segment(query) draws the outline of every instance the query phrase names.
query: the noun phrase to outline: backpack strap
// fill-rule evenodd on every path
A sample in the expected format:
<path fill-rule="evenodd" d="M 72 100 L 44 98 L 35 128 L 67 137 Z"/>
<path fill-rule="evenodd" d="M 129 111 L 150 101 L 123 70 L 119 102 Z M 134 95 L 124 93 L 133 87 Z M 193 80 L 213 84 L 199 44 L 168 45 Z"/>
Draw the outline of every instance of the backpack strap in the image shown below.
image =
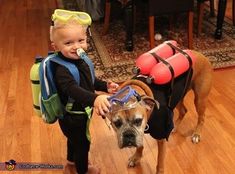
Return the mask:
<path fill-rule="evenodd" d="M 73 107 L 74 99 L 73 100 L 70 96 L 68 99 L 67 105 L 66 103 L 65 109 L 68 113 L 77 114 L 77 115 L 86 113 L 87 117 L 88 115 L 87 124 L 86 135 L 88 140 L 90 141 L 90 134 L 89 129 L 90 121 L 92 113 L 92 109 L 91 107 L 87 107 L 85 108 L 85 112 L 81 111 L 71 111 L 72 107 Z M 79 72 L 76 66 L 73 64 L 69 62 L 65 61 L 58 56 L 56 54 L 51 60 L 56 63 L 66 67 L 70 72 L 73 76 L 76 81 L 77 81 L 78 85 L 80 85 L 80 77 Z M 92 79 L 93 85 L 95 81 L 95 75 L 94 66 L 92 62 L 85 53 L 81 53 L 80 56 L 86 63 L 89 67 L 91 73 Z"/>
<path fill-rule="evenodd" d="M 72 75 L 74 79 L 75 79 L 79 86 L 80 84 L 80 75 L 78 70 L 76 66 L 73 64 L 62 59 L 56 54 L 54 54 L 54 55 L 51 59 L 51 61 L 56 63 L 67 68 Z"/>
<path fill-rule="evenodd" d="M 56 87 L 54 81 L 54 76 L 53 78 L 54 72 L 54 68 L 52 64 L 54 62 L 62 66 L 65 66 L 69 71 L 72 75 L 78 84 L 80 85 L 80 77 L 79 72 L 75 65 L 69 62 L 65 61 L 55 54 L 52 54 L 50 55 L 42 61 L 42 66 L 41 71 L 45 72 L 43 73 L 39 73 L 44 77 L 40 79 L 43 79 L 42 83 L 45 88 L 45 92 L 42 93 L 43 98 L 49 98 L 46 96 L 50 96 L 52 94 L 57 92 Z"/>
<path fill-rule="evenodd" d="M 40 82 L 43 89 L 42 88 L 41 94 L 44 99 L 46 99 L 50 97 L 53 93 L 56 93 L 56 88 L 54 83 L 53 74 L 51 68 L 52 66 L 50 60 L 54 55 L 50 55 L 44 59 L 43 60 L 41 63 L 40 68 Z"/>
<path fill-rule="evenodd" d="M 63 116 L 63 110 L 61 106 L 62 106 L 59 98 L 57 94 L 56 86 L 55 85 L 53 75 L 55 73 L 52 73 L 54 69 L 53 62 L 50 61 L 50 59 L 55 55 L 49 55 L 49 56 L 42 60 L 42 61 L 39 68 L 39 73 L 41 88 L 40 106 L 41 106 L 42 116 L 44 117 L 44 121 L 49 123 L 53 123 L 58 118 L 62 118 Z"/>
<path fill-rule="evenodd" d="M 75 65 L 62 59 L 58 56 L 56 55 L 58 54 L 52 54 L 55 55 L 51 58 L 51 62 L 52 61 L 56 63 L 66 67 L 73 76 L 75 80 L 76 80 L 79 85 L 80 85 L 80 76 L 78 71 Z M 86 63 L 89 67 L 92 78 L 92 81 L 94 85 L 95 79 L 95 72 L 93 63 L 90 58 L 89 59 L 87 55 L 85 54 L 87 53 L 82 53 L 80 56 Z"/>
<path fill-rule="evenodd" d="M 54 55 L 51 59 L 51 61 L 56 63 L 62 66 L 65 66 L 69 71 L 72 75 L 78 84 L 79 86 L 80 84 L 80 77 L 79 72 L 76 66 L 75 65 L 60 58 L 57 54 L 52 54 Z M 85 112 L 81 111 L 71 111 L 72 107 L 73 107 L 74 99 L 73 99 L 70 97 L 69 96 L 68 101 L 65 107 L 65 110 L 70 113 L 77 114 L 82 114 L 86 113 L 90 118 L 88 111 L 87 113 L 87 108 L 85 108 Z M 87 64 L 89 67 L 91 73 L 92 79 L 93 85 L 95 80 L 95 75 L 94 66 L 92 62 L 85 53 L 83 55 L 83 52 L 80 56 Z"/>

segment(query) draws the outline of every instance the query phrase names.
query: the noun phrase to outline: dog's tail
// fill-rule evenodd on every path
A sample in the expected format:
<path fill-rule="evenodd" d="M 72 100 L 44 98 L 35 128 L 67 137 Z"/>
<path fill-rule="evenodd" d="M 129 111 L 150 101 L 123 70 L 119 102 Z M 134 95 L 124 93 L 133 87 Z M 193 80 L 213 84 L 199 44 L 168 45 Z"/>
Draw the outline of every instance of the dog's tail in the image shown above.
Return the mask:
<path fill-rule="evenodd" d="M 124 87 L 129 85 L 135 89 L 136 89 L 139 94 L 142 95 L 146 95 L 152 98 L 154 98 L 153 94 L 151 90 L 148 85 L 147 85 L 143 82 L 139 80 L 138 80 L 130 79 L 132 80 L 128 80 L 123 83 L 120 85 L 118 90 L 122 89 Z"/>

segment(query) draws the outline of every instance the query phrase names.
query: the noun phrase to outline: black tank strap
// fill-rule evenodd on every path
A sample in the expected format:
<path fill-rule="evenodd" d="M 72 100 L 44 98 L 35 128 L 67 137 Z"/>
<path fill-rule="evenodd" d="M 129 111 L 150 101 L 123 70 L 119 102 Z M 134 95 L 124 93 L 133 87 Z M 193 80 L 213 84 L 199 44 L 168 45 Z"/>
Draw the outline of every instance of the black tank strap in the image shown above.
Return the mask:
<path fill-rule="evenodd" d="M 173 50 L 175 50 L 184 55 L 187 59 L 189 63 L 189 69 L 192 65 L 192 58 L 185 52 L 181 49 L 168 42 L 166 44 L 170 46 Z"/>
<path fill-rule="evenodd" d="M 168 98 L 169 96 L 168 102 L 168 106 L 170 106 L 172 93 L 174 85 L 174 81 L 175 75 L 173 67 L 165 60 L 159 56 L 155 53 L 154 52 L 150 52 L 151 55 L 159 62 L 161 62 L 165 64 L 169 69 L 171 73 L 171 80 L 170 84 L 171 82 L 169 94 Z"/>
<path fill-rule="evenodd" d="M 164 43 L 171 47 L 171 48 L 173 52 L 173 56 L 176 52 L 176 48 L 179 48 L 177 47 L 176 47 L 172 44 L 170 42 L 166 42 Z"/>
<path fill-rule="evenodd" d="M 171 73 L 172 78 L 174 78 L 174 73 L 175 75 L 173 67 L 165 60 L 159 56 L 155 53 L 154 52 L 150 52 L 151 55 L 159 62 L 161 62 L 165 64 L 169 69 Z"/>
<path fill-rule="evenodd" d="M 192 63 L 192 58 L 185 52 L 181 49 L 168 42 L 169 43 L 165 43 L 168 45 L 173 49 L 177 50 L 178 52 L 184 55 L 187 59 L 189 63 L 189 68 L 188 73 L 186 79 L 185 85 L 184 88 L 183 95 L 182 97 L 185 95 L 189 86 L 190 80 L 191 82 L 190 78 L 191 79 L 190 77 L 193 71 L 192 67 L 193 61 Z"/>
<path fill-rule="evenodd" d="M 183 94 L 182 98 L 185 95 L 190 84 L 189 84 L 191 80 L 190 80 L 191 78 L 190 77 L 192 73 L 193 69 L 192 68 L 192 63 L 193 65 L 192 59 L 186 52 L 170 43 L 171 42 L 166 42 L 166 44 L 170 46 L 172 48 L 174 55 L 176 51 L 177 51 L 182 54 L 186 57 L 189 63 L 189 68 L 186 79 L 183 92 L 182 94 Z M 174 74 L 175 74 L 174 71 L 173 67 L 165 60 L 156 54 L 157 53 L 151 52 L 150 54 L 159 62 L 163 62 L 169 69 L 171 73 L 172 79 L 171 78 L 171 83 L 169 95 L 168 105 L 170 108 L 172 93 L 174 85 L 174 77 L 175 79 Z"/>

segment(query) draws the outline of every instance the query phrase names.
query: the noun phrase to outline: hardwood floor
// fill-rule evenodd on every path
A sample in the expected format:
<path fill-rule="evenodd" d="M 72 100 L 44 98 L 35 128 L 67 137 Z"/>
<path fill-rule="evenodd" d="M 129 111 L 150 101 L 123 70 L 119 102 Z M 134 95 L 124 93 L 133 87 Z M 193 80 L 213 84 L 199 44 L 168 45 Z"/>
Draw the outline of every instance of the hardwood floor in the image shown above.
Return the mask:
<path fill-rule="evenodd" d="M 29 78 L 30 69 L 37 54 L 46 55 L 48 50 L 50 17 L 56 5 L 54 0 L 1 0 L 0 3 L 0 98 L 0 173 L 8 174 L 13 172 L 1 171 L 4 162 L 13 159 L 17 162 L 28 162 L 56 164 L 64 164 L 66 156 L 66 143 L 57 123 L 52 125 L 44 124 L 34 113 L 32 107 L 31 86 Z M 202 132 L 202 139 L 200 143 L 196 145 L 191 143 L 190 134 L 196 123 L 195 111 L 193 105 L 193 96 L 191 92 L 187 97 L 187 104 L 189 111 L 178 132 L 171 136 L 167 145 L 166 170 L 166 174 L 232 174 L 235 170 L 235 90 L 235 68 L 220 70 L 214 71 L 214 84 L 209 99 L 206 114 L 205 125 Z M 144 143 L 145 144 L 144 155 L 139 166 L 135 168 L 127 168 L 127 161 L 134 149 L 129 149 L 119 150 L 117 146 L 116 138 L 113 131 L 109 129 L 100 117 L 94 115 L 91 126 L 92 142 L 90 158 L 92 162 L 98 164 L 102 170 L 102 174 L 151 174 L 155 173 L 157 146 L 155 142 L 150 136 L 146 135 Z M 56 171 L 44 170 L 40 171 L 16 171 L 12 173 L 55 174 L 62 174 L 61 170 Z"/>

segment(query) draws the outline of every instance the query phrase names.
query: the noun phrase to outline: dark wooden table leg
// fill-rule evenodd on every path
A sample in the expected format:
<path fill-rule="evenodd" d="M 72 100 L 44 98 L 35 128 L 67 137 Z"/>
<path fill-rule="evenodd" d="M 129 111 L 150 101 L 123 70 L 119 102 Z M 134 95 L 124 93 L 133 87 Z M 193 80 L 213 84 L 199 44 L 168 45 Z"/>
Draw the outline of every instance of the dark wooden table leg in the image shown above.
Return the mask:
<path fill-rule="evenodd" d="M 221 39 L 222 35 L 222 28 L 224 20 L 225 13 L 227 2 L 227 0 L 219 0 L 218 8 L 217 21 L 217 27 L 215 33 L 215 38 L 217 39 Z"/>
<path fill-rule="evenodd" d="M 128 1 L 125 7 L 125 13 L 124 18 L 126 30 L 126 44 L 125 42 L 126 50 L 129 51 L 133 51 L 133 24 L 134 20 L 133 22 L 134 16 L 134 9 L 133 0 L 129 0 L 131 1 Z"/>

